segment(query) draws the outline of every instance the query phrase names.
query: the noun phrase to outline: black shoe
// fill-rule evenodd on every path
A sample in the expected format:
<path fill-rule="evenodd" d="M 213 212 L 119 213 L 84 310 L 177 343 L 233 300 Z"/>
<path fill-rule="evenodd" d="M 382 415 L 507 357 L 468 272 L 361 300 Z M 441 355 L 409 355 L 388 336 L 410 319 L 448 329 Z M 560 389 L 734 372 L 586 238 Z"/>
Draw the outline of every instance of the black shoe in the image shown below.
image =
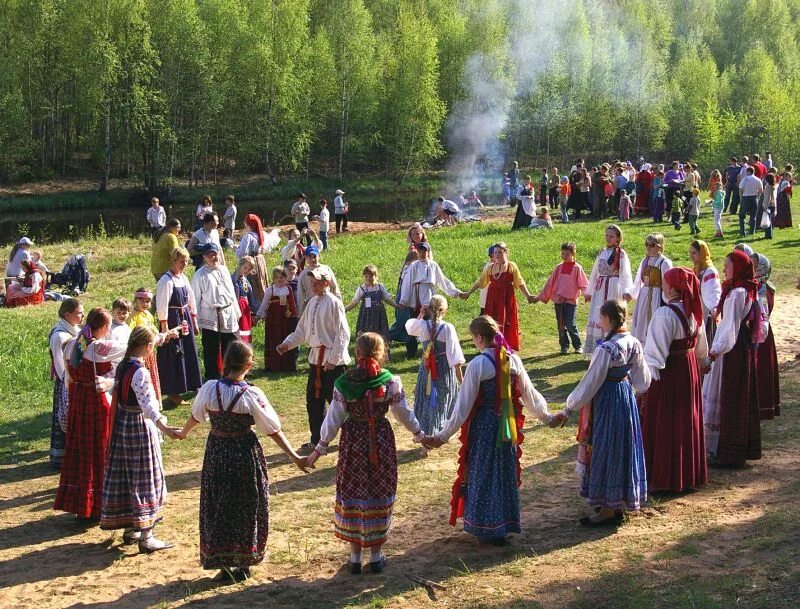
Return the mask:
<path fill-rule="evenodd" d="M 362 572 L 362 566 L 361 562 L 352 562 L 352 560 L 349 564 L 350 572 L 351 574 L 356 575 L 360 575 Z"/>
<path fill-rule="evenodd" d="M 622 513 L 615 513 L 613 517 L 600 521 L 594 521 L 588 516 L 579 519 L 579 523 L 583 526 L 590 528 L 596 528 L 618 526 L 622 523 L 624 517 Z"/>
<path fill-rule="evenodd" d="M 380 573 L 384 571 L 387 561 L 386 557 L 382 556 L 379 561 L 370 561 L 370 573 Z M 359 573 L 360 571 L 360 564 L 359 566 Z"/>

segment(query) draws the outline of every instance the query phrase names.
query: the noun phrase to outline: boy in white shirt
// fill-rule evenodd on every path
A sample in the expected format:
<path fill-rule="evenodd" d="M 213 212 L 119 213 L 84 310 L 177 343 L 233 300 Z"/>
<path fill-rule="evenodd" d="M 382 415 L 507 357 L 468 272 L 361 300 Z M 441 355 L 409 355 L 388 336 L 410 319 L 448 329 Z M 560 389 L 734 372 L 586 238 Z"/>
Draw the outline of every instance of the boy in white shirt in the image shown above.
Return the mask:
<path fill-rule="evenodd" d="M 327 208 L 328 202 L 326 199 L 321 199 L 320 202 L 321 209 L 318 218 L 319 225 L 318 228 L 318 234 L 323 250 L 328 250 L 328 235 L 330 219 L 330 213 Z"/>
<path fill-rule="evenodd" d="M 146 214 L 146 218 L 153 232 L 154 233 L 164 227 L 166 223 L 166 214 L 164 208 L 160 204 L 160 200 L 156 197 L 151 198 L 151 205 Z"/>
<path fill-rule="evenodd" d="M 320 440 L 320 431 L 325 415 L 325 404 L 332 402 L 334 381 L 344 373 L 350 361 L 348 350 L 350 331 L 342 301 L 330 293 L 328 289 L 332 277 L 325 268 L 317 267 L 310 271 L 314 296 L 309 302 L 298 323 L 297 329 L 288 336 L 275 350 L 281 355 L 302 343 L 309 345 L 309 373 L 306 392 L 307 408 L 311 438 L 309 443 L 304 444 L 300 449 L 309 454 Z"/>
<path fill-rule="evenodd" d="M 235 205 L 235 199 L 233 195 L 228 195 L 225 199 L 226 209 L 223 216 L 223 238 L 232 239 L 234 234 L 236 217 L 237 215 L 237 209 Z"/>

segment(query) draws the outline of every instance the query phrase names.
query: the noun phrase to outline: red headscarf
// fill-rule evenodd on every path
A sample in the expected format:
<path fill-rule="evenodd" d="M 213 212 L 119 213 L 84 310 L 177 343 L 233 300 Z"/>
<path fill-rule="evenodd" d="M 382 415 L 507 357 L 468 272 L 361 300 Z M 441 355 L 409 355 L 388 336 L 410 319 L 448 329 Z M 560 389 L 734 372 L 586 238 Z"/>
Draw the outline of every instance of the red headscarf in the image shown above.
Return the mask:
<path fill-rule="evenodd" d="M 245 216 L 244 221 L 247 226 L 254 232 L 257 237 L 260 247 L 264 247 L 264 237 L 262 223 L 259 217 L 255 214 L 250 213 Z"/>
<path fill-rule="evenodd" d="M 733 265 L 733 279 L 722 281 L 722 292 L 719 303 L 717 307 L 717 314 L 722 315 L 724 302 L 732 290 L 736 288 L 744 288 L 746 292 L 749 301 L 755 301 L 757 297 L 758 287 L 757 283 L 754 279 L 754 267 L 749 255 L 742 251 L 738 250 L 734 250 L 728 255 Z"/>
<path fill-rule="evenodd" d="M 664 274 L 663 280 L 673 288 L 681 293 L 682 302 L 684 310 L 687 316 L 692 316 L 695 320 L 699 327 L 703 322 L 703 310 L 700 285 L 699 281 L 693 271 L 687 268 L 681 267 L 673 267 Z"/>

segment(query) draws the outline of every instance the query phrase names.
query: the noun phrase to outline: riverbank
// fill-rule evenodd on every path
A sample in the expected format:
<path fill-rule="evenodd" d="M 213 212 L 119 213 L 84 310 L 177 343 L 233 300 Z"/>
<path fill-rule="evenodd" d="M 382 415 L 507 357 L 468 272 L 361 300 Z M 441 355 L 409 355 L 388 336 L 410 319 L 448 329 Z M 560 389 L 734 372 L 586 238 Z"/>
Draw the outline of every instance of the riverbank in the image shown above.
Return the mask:
<path fill-rule="evenodd" d="M 232 194 L 240 201 L 261 200 L 285 200 L 291 204 L 299 192 L 305 192 L 311 202 L 322 197 L 331 198 L 338 187 L 350 194 L 373 195 L 390 193 L 419 193 L 429 197 L 445 184 L 444 172 L 430 172 L 408 177 L 400 186 L 394 180 L 380 176 L 348 178 L 342 181 L 325 176 L 294 176 L 283 178 L 275 185 L 270 182 L 269 176 L 260 174 L 220 179 L 204 186 L 194 186 L 183 180 L 177 180 L 157 193 L 165 204 L 198 202 L 206 193 L 222 206 L 225 195 Z M 81 178 L 50 180 L 0 187 L 0 211 L 30 211 L 111 208 L 147 204 L 147 194 L 137 179 L 112 179 L 107 193 L 99 193 L 96 179 Z"/>

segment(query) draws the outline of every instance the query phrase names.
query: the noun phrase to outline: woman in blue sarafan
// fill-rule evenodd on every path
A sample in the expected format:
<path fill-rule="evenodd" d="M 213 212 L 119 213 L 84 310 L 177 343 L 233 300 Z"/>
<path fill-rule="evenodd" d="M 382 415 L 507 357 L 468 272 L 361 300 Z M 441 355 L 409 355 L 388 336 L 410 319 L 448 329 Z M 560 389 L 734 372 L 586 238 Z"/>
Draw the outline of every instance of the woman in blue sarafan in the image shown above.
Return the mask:
<path fill-rule="evenodd" d="M 497 324 L 490 316 L 480 316 L 472 321 L 469 328 L 473 342 L 480 352 L 466 367 L 454 412 L 441 431 L 422 441 L 427 448 L 435 448 L 446 442 L 460 429 L 461 447 L 459 451 L 457 478 L 453 486 L 450 524 L 455 525 L 458 518 L 463 518 L 464 531 L 473 535 L 483 542 L 504 545 L 508 534 L 521 532 L 519 491 L 521 470 L 519 461 L 522 453 L 524 415 L 523 406 L 527 407 L 539 420 L 551 426 L 561 424 L 561 418 L 550 415 L 544 398 L 533 386 L 519 357 L 513 353 L 500 332 Z"/>
<path fill-rule="evenodd" d="M 621 523 L 624 510 L 637 510 L 647 501 L 647 481 L 640 423 L 635 393 L 643 393 L 648 389 L 651 379 L 649 369 L 644 361 L 642 344 L 625 328 L 627 314 L 624 302 L 610 299 L 602 305 L 600 311 L 600 323 L 607 336 L 594 350 L 589 368 L 581 381 L 568 397 L 563 413 L 555 415 L 565 421 L 573 412 L 580 411 L 577 438 L 580 444 L 577 471 L 581 476 L 580 493 L 596 511 L 579 521 L 584 526 L 607 526 Z"/>

